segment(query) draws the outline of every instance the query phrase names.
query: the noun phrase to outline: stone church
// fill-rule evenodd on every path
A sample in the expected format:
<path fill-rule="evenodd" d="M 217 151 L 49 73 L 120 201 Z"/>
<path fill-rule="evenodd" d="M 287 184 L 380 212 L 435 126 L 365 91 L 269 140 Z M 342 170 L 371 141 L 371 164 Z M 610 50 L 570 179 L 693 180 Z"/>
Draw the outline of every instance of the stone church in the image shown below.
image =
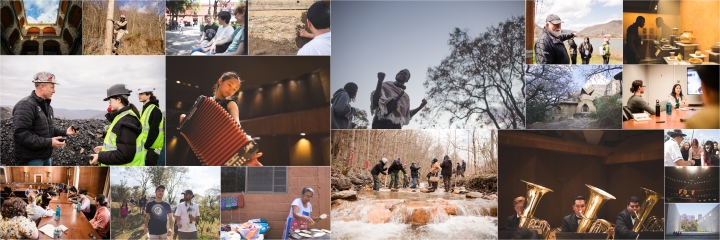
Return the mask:
<path fill-rule="evenodd" d="M 569 118 L 586 117 L 592 112 L 596 112 L 596 108 L 593 103 L 594 100 L 603 96 L 613 95 L 621 93 L 621 84 L 619 80 L 613 80 L 606 84 L 595 84 L 585 88 L 581 88 L 580 92 L 568 93 L 569 97 L 567 100 L 561 102 L 556 106 L 552 108 L 553 121 L 557 121 Z"/>
<path fill-rule="evenodd" d="M 1 34 L 2 43 L 0 50 L 2 55 L 82 55 L 82 0 L 63 0 L 59 1 L 56 20 L 52 22 L 29 23 L 27 19 L 26 10 L 24 5 L 24 1 L 19 0 L 13 1 L 8 1 L 2 0 L 0 7 L 0 25 L 2 29 Z"/>

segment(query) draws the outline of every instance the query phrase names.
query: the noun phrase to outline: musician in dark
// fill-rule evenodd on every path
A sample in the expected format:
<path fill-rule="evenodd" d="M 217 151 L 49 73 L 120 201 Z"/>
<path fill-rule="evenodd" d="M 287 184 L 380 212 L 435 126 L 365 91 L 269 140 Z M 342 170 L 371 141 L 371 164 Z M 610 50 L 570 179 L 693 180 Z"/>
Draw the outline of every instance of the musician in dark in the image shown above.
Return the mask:
<path fill-rule="evenodd" d="M 506 222 L 506 228 L 517 228 L 519 224 L 520 216 L 520 215 L 525 207 L 526 203 L 526 199 L 522 196 L 517 196 L 513 201 L 514 210 L 516 211 L 516 215 L 513 215 L 509 216 Z"/>
<path fill-rule="evenodd" d="M 635 239 L 638 237 L 638 233 L 632 231 L 633 226 L 637 220 L 637 212 L 641 210 L 640 207 L 640 201 L 638 197 L 632 196 L 627 201 L 627 208 L 625 209 L 618 215 L 615 228 L 616 228 L 615 239 Z"/>
<path fill-rule="evenodd" d="M 561 232 L 576 232 L 578 227 L 579 222 L 582 218 L 586 205 L 586 199 L 582 196 L 578 196 L 574 198 L 572 208 L 575 213 L 568 215 L 563 218 Z"/>

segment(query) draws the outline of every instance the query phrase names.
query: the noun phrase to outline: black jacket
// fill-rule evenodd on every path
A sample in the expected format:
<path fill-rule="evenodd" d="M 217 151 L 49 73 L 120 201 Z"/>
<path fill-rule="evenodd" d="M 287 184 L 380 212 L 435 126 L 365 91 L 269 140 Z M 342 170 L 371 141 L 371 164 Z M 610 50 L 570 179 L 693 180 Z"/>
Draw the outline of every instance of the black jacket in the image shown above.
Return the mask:
<path fill-rule="evenodd" d="M 391 173 L 397 173 L 401 171 L 402 171 L 405 176 L 406 174 L 406 172 L 402 164 L 395 162 L 389 167 L 388 172 Z"/>
<path fill-rule="evenodd" d="M 593 56 L 591 56 L 593 52 L 593 48 L 592 44 L 588 43 L 586 43 L 583 41 L 579 47 L 578 50 L 580 52 L 581 58 L 586 59 L 588 59 L 592 57 Z M 589 52 L 590 53 L 589 55 L 585 55 L 585 46 L 588 46 Z"/>
<path fill-rule="evenodd" d="M 419 169 L 422 167 L 418 167 L 414 165 L 411 165 L 410 167 L 411 173 L 411 177 L 414 178 L 418 178 L 419 174 Z"/>
<path fill-rule="evenodd" d="M 563 218 L 561 232 L 576 232 L 578 227 L 578 220 L 580 220 L 581 219 L 577 217 L 575 213 L 573 213 Z"/>
<path fill-rule="evenodd" d="M 519 224 L 519 219 L 517 215 L 518 214 L 512 214 L 514 215 L 509 216 L 506 222 L 506 228 L 517 228 Z"/>
<path fill-rule="evenodd" d="M 441 169 L 442 167 L 441 174 L 441 175 L 448 176 L 452 175 L 452 169 L 453 165 L 451 161 L 452 160 L 446 159 L 448 160 L 443 160 L 443 161 L 440 165 Z"/>
<path fill-rule="evenodd" d="M 385 171 L 388 169 L 384 167 L 385 164 L 381 161 L 375 165 L 371 171 L 371 174 L 374 175 L 378 175 L 381 173 L 387 175 L 387 174 Z"/>
<path fill-rule="evenodd" d="M 570 39 L 574 36 L 572 33 L 562 33 L 559 37 L 555 37 L 547 31 L 544 27 L 542 32 L 539 36 L 537 41 L 535 44 L 536 64 L 569 64 L 570 62 L 569 56 L 564 44 L 563 41 Z"/>
<path fill-rule="evenodd" d="M 625 209 L 618 215 L 615 230 L 615 239 L 635 239 L 638 234 L 632 231 L 633 224 L 631 219 L 631 215 L 627 209 Z"/>
<path fill-rule="evenodd" d="M 36 159 L 47 159 L 51 157 L 53 152 L 52 143 L 52 138 L 56 136 L 68 136 L 65 130 L 55 128 L 53 120 L 54 116 L 53 108 L 50 104 L 52 100 L 46 100 L 37 96 L 33 90 L 30 95 L 20 100 L 14 107 L 12 112 L 14 129 L 13 135 L 14 143 L 14 156 L 17 162 L 21 164 Z"/>
<path fill-rule="evenodd" d="M 145 149 L 151 149 L 152 144 L 153 144 L 159 135 L 159 130 L 160 124 L 162 120 L 162 112 L 159 108 L 159 100 L 151 100 L 143 106 L 143 112 L 151 105 L 156 105 L 157 107 L 150 113 L 149 120 L 149 127 L 148 136 L 144 146 Z"/>
<path fill-rule="evenodd" d="M 576 55 L 577 53 L 577 47 L 578 47 L 573 38 L 570 38 L 568 41 L 569 46 L 570 48 L 570 52 L 568 52 L 572 55 Z"/>
<path fill-rule="evenodd" d="M 129 163 L 133 161 L 136 150 L 136 140 L 141 132 L 141 124 L 139 120 L 140 119 L 127 114 L 126 116 L 119 120 L 118 121 L 111 131 L 117 135 L 116 141 L 117 149 L 116 151 L 99 152 L 98 161 L 101 163 L 108 165 L 120 165 Z M 111 122 L 121 113 L 131 108 L 132 104 L 122 109 L 108 113 L 104 116 Z"/>
<path fill-rule="evenodd" d="M 461 165 L 463 170 L 466 170 L 466 163 L 464 160 Z"/>

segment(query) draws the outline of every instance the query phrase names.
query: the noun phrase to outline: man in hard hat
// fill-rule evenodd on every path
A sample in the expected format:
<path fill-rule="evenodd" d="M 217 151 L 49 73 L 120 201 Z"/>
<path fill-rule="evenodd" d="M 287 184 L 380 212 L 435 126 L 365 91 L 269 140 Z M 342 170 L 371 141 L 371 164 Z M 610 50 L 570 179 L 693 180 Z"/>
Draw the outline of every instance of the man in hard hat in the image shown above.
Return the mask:
<path fill-rule="evenodd" d="M 71 126 L 66 130 L 55 128 L 54 123 L 54 114 L 52 106 L 50 105 L 52 96 L 55 92 L 56 78 L 54 74 L 47 72 L 39 72 L 32 77 L 35 88 L 30 95 L 20 100 L 14 107 L 12 112 L 14 129 L 13 133 L 14 141 L 14 154 L 15 160 L 18 165 L 34 166 L 52 166 L 52 162 L 51 158 L 53 149 L 63 147 L 65 144 L 63 136 L 75 135 L 80 133 Z"/>
<path fill-rule="evenodd" d="M 157 166 L 157 162 L 160 152 L 164 145 L 164 118 L 159 107 L 159 102 L 154 94 L 155 89 L 150 86 L 143 86 L 138 89 L 138 100 L 144 105 L 140 119 L 142 126 L 142 131 L 140 135 L 144 142 L 144 147 L 147 152 L 145 162 L 147 166 Z"/>
<path fill-rule="evenodd" d="M 373 168 L 371 171 L 371 175 L 373 176 L 373 190 L 375 191 L 379 191 L 380 180 L 378 175 L 381 174 L 387 175 L 386 171 L 389 169 L 385 167 L 385 164 L 389 161 L 385 158 L 382 158 Z"/>
<path fill-rule="evenodd" d="M 141 125 L 139 120 L 140 114 L 134 105 L 130 103 L 128 99 L 132 91 L 127 88 L 125 84 L 116 84 L 107 89 L 107 96 L 103 101 L 109 101 L 110 106 L 109 111 L 105 116 L 111 123 L 105 135 L 102 146 L 94 147 L 95 154 L 91 154 L 92 158 L 89 164 L 94 165 L 99 163 L 104 166 L 109 165 L 120 166 L 145 166 L 145 160 L 146 152 L 143 146 L 143 139 L 139 137 L 141 132 Z"/>
<path fill-rule="evenodd" d="M 113 47 L 113 53 L 115 53 L 118 47 L 123 36 L 129 33 L 127 30 L 127 23 L 124 12 L 121 12 L 120 19 L 119 21 L 115 21 L 111 19 L 107 19 L 113 22 L 114 26 L 114 33 L 116 36 L 114 40 Z"/>

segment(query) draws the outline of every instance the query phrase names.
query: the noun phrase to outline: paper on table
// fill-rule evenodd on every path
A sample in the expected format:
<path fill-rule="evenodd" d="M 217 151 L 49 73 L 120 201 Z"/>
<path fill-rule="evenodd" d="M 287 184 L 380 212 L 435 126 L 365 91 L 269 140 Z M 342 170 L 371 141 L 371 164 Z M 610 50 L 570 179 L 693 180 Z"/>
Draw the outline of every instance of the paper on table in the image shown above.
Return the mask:
<path fill-rule="evenodd" d="M 44 226 L 38 229 L 41 232 L 49 236 L 50 237 L 54 237 L 54 232 L 55 226 L 54 226 L 51 224 L 45 224 Z"/>
<path fill-rule="evenodd" d="M 59 225 L 59 228 L 64 232 L 68 230 L 68 228 L 67 227 L 63 225 Z"/>
<path fill-rule="evenodd" d="M 649 114 L 645 113 L 637 113 L 635 114 L 631 114 L 633 115 L 633 119 L 637 121 L 647 121 L 652 119 L 650 117 L 649 119 Z"/>

